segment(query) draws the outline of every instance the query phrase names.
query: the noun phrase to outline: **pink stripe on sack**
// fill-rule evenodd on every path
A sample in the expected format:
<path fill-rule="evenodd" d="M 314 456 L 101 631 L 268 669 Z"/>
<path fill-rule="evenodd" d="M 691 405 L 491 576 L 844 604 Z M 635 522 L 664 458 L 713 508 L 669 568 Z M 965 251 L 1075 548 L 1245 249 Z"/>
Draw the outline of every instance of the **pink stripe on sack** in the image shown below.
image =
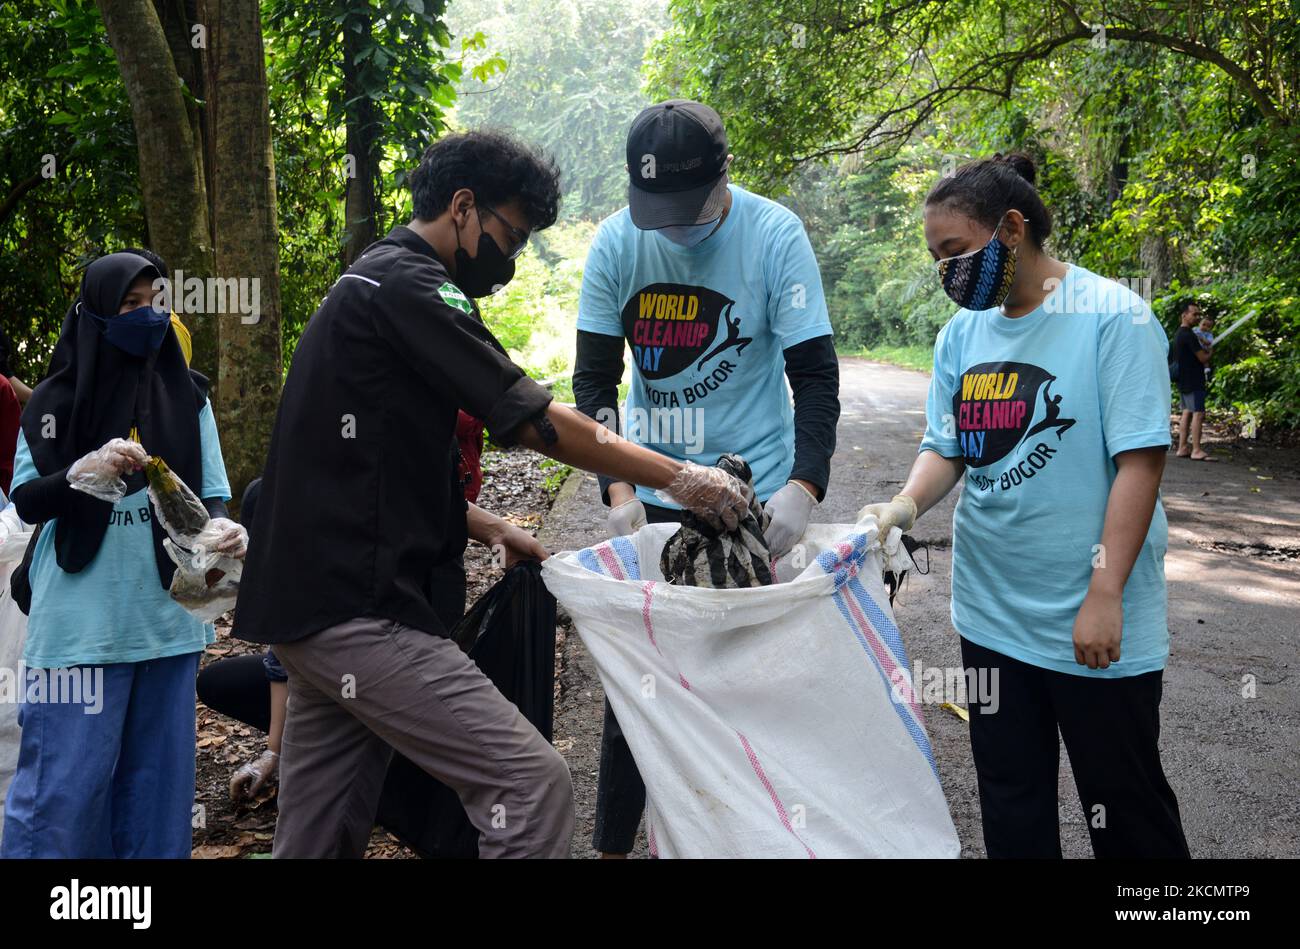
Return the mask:
<path fill-rule="evenodd" d="M 649 640 L 661 656 L 663 655 L 655 637 L 651 617 L 651 603 L 654 587 L 654 581 L 647 581 L 643 583 L 644 597 L 642 611 L 642 617 Z M 691 687 L 685 676 L 678 672 L 679 682 L 685 690 L 690 691 Z"/>
<path fill-rule="evenodd" d="M 775 790 L 758 760 L 756 755 L 746 737 L 737 730 L 738 736 L 754 771 L 774 804 L 779 818 L 783 825 L 805 849 L 810 859 L 816 859 L 816 855 L 799 836 L 793 827 L 788 815 Z"/>
<path fill-rule="evenodd" d="M 617 557 L 613 552 L 608 544 L 601 544 L 595 548 L 601 560 L 609 570 L 614 578 L 621 580 L 625 579 Z"/>
<path fill-rule="evenodd" d="M 662 657 L 662 652 L 659 648 L 654 634 L 650 611 L 651 611 L 651 598 L 653 593 L 654 581 L 647 581 L 643 583 L 643 596 L 642 617 L 649 640 L 656 649 L 656 650 Z"/>
<path fill-rule="evenodd" d="M 900 670 L 892 655 L 881 641 L 878 634 L 852 597 L 842 592 L 835 594 L 841 597 L 882 668 L 888 681 L 896 684 L 902 696 L 919 720 L 921 713 L 916 700 L 914 689 L 908 678 L 905 670 Z"/>

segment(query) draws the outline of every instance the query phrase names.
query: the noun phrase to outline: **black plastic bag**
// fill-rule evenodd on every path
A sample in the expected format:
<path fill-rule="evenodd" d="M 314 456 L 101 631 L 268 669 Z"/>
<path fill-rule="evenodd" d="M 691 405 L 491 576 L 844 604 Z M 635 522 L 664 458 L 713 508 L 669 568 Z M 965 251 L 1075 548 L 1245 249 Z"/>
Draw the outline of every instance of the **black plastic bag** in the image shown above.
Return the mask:
<path fill-rule="evenodd" d="M 539 562 L 522 562 L 509 569 L 503 578 L 479 599 L 450 634 L 505 696 L 513 702 L 549 743 L 552 737 L 554 700 L 554 667 L 556 601 L 543 584 Z M 376 819 L 379 824 L 424 858 L 477 858 L 479 833 L 471 824 L 455 792 L 400 755 L 395 755 L 389 768 Z"/>

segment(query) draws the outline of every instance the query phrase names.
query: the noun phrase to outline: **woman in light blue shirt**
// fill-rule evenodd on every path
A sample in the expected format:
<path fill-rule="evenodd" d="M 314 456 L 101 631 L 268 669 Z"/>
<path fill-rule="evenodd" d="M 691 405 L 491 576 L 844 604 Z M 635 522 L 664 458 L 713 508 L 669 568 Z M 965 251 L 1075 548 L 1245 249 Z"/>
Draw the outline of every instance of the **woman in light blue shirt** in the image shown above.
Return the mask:
<path fill-rule="evenodd" d="M 925 430 L 917 459 L 899 496 L 862 510 L 903 531 L 965 479 L 953 522 L 952 622 L 959 635 L 971 693 L 971 744 L 978 777 L 986 849 L 990 857 L 1060 857 L 1057 797 L 1059 733 L 1066 745 L 1096 856 L 1187 857 L 1176 798 L 1161 768 L 1158 743 L 1162 674 L 1169 652 L 1164 567 L 1167 526 L 1158 491 L 1170 436 L 1166 338 L 1145 302 L 1125 287 L 1044 252 L 1052 220 L 1034 186 L 1035 165 L 1023 155 L 972 162 L 937 183 L 925 201 L 925 236 L 947 294 L 961 307 L 937 337 Z"/>
<path fill-rule="evenodd" d="M 166 311 L 152 306 L 159 269 L 137 254 L 121 253 L 99 258 L 86 269 L 78 299 L 65 318 L 48 377 L 35 389 L 22 420 L 11 496 L 22 520 L 40 525 L 26 569 L 30 600 L 20 723 L 22 731 L 17 771 L 7 797 L 0 854 L 5 857 L 186 857 L 190 854 L 195 782 L 195 678 L 200 652 L 214 638 L 213 629 L 184 611 L 167 593 L 175 567 L 161 544 L 165 535 L 151 507 L 141 467 L 151 454 L 161 458 L 200 495 L 213 518 L 223 518 L 230 495 L 205 378 L 189 370 Z M 245 545 L 243 529 L 226 520 L 222 551 L 242 557 Z"/>

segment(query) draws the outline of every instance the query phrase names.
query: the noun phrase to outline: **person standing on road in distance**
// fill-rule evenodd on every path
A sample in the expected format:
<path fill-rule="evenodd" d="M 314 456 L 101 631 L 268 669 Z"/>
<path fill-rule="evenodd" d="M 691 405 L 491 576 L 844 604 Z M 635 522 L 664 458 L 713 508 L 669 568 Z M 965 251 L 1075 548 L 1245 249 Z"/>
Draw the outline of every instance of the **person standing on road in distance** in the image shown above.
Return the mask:
<path fill-rule="evenodd" d="M 1061 857 L 1058 820 L 1058 730 L 1067 748 L 1096 857 L 1188 857 L 1176 798 L 1162 770 L 1158 747 L 1162 675 L 1169 653 L 1164 568 L 1167 526 L 1158 491 L 1169 441 L 1166 336 L 1142 299 L 1120 285 L 1044 252 L 1052 220 L 1034 186 L 1035 167 L 1027 157 L 1014 155 L 969 163 L 935 185 L 925 202 L 925 237 L 947 293 L 961 307 L 938 335 L 927 405 L 927 429 L 904 487 L 891 501 L 869 505 L 859 514 L 904 531 L 966 478 L 954 515 L 951 613 L 965 664 L 990 691 L 971 700 L 970 737 L 979 786 L 985 842 L 989 857 Z"/>
<path fill-rule="evenodd" d="M 630 345 L 634 363 L 627 403 L 626 437 L 668 457 L 714 463 L 723 452 L 739 453 L 751 465 L 756 495 L 764 503 L 765 537 L 773 558 L 787 554 L 804 533 L 813 510 L 826 493 L 839 413 L 838 365 L 817 262 L 801 221 L 791 210 L 729 182 L 727 170 L 732 160 L 721 118 L 708 105 L 674 99 L 643 110 L 632 123 L 626 143 L 629 205 L 602 222 L 589 251 L 581 291 L 573 388 L 578 409 L 613 428 L 618 426 L 617 389 L 624 370 L 624 340 Z M 644 806 L 645 788 L 612 711 L 606 702 L 594 847 L 607 855 L 625 855 L 631 850 Z M 657 501 L 650 486 L 607 477 L 600 482 L 611 536 L 631 534 L 647 523 L 680 520 L 681 510 Z"/>
<path fill-rule="evenodd" d="M 280 759 L 280 810 L 273 855 L 361 857 L 369 838 L 393 748 L 457 792 L 480 836 L 481 857 L 565 856 L 570 848 L 574 814 L 570 775 L 562 757 L 446 634 L 430 579 L 444 564 L 461 559 L 469 537 L 504 550 L 507 562 L 548 556 L 532 535 L 465 501 L 454 440 L 459 409 L 483 421 L 500 443 L 522 443 L 565 463 L 656 486 L 693 511 L 731 527 L 748 511 L 743 486 L 720 470 L 670 459 L 604 433 L 594 421 L 562 406 L 514 365 L 478 317 L 473 301 L 508 283 L 531 232 L 554 223 L 560 195 L 555 165 L 502 134 L 473 132 L 444 136 L 428 148 L 410 177 L 415 217 L 369 247 L 335 283 L 301 337 L 284 386 L 251 533 L 257 539 L 250 552 L 232 628 L 239 638 L 272 645 L 289 679 L 289 701 Z"/>
<path fill-rule="evenodd" d="M 1180 327 L 1176 334 L 1171 347 L 1172 361 L 1177 363 L 1181 413 L 1180 417 L 1177 456 L 1197 461 L 1215 461 L 1202 447 L 1201 438 L 1207 390 L 1206 370 L 1211 358 L 1211 352 L 1194 329 L 1201 321 L 1200 306 L 1191 300 L 1184 304 L 1180 319 Z"/>

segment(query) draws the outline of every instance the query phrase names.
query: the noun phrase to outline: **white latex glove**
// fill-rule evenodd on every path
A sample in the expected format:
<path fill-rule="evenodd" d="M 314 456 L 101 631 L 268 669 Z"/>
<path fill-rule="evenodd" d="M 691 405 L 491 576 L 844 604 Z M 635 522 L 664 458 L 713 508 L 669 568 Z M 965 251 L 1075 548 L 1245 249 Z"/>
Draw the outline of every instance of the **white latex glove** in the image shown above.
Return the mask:
<path fill-rule="evenodd" d="M 73 488 L 105 501 L 115 504 L 125 496 L 126 486 L 121 476 L 142 469 L 148 460 L 148 455 L 140 444 L 123 438 L 113 438 L 100 448 L 86 454 L 71 465 L 68 471 L 67 480 Z"/>
<path fill-rule="evenodd" d="M 248 535 L 246 529 L 241 525 L 228 518 L 218 517 L 210 520 L 199 536 L 199 543 L 204 544 L 206 548 L 235 559 L 242 559 L 246 555 Z"/>
<path fill-rule="evenodd" d="M 904 534 L 914 525 L 917 515 L 917 509 L 914 500 L 906 495 L 898 494 L 890 502 L 880 502 L 867 505 L 861 509 L 857 516 L 857 521 L 860 522 L 872 514 L 879 520 L 881 541 L 883 545 L 892 527 L 898 527 Z"/>
<path fill-rule="evenodd" d="M 720 468 L 703 466 L 692 462 L 685 462 L 667 487 L 656 492 L 658 496 L 674 502 L 699 516 L 716 529 L 736 530 L 740 520 L 748 511 L 748 500 L 752 492 L 747 495 L 746 486 L 737 479 Z"/>
<path fill-rule="evenodd" d="M 647 517 L 644 505 L 638 498 L 634 497 L 630 500 L 615 506 L 610 510 L 607 516 L 607 530 L 610 537 L 624 536 L 632 534 L 647 524 Z"/>
<path fill-rule="evenodd" d="M 771 556 L 778 559 L 788 553 L 803 535 L 807 527 L 813 507 L 817 504 L 816 499 L 799 483 L 790 481 L 770 498 L 763 508 L 765 517 L 768 521 L 764 534 Z"/>

